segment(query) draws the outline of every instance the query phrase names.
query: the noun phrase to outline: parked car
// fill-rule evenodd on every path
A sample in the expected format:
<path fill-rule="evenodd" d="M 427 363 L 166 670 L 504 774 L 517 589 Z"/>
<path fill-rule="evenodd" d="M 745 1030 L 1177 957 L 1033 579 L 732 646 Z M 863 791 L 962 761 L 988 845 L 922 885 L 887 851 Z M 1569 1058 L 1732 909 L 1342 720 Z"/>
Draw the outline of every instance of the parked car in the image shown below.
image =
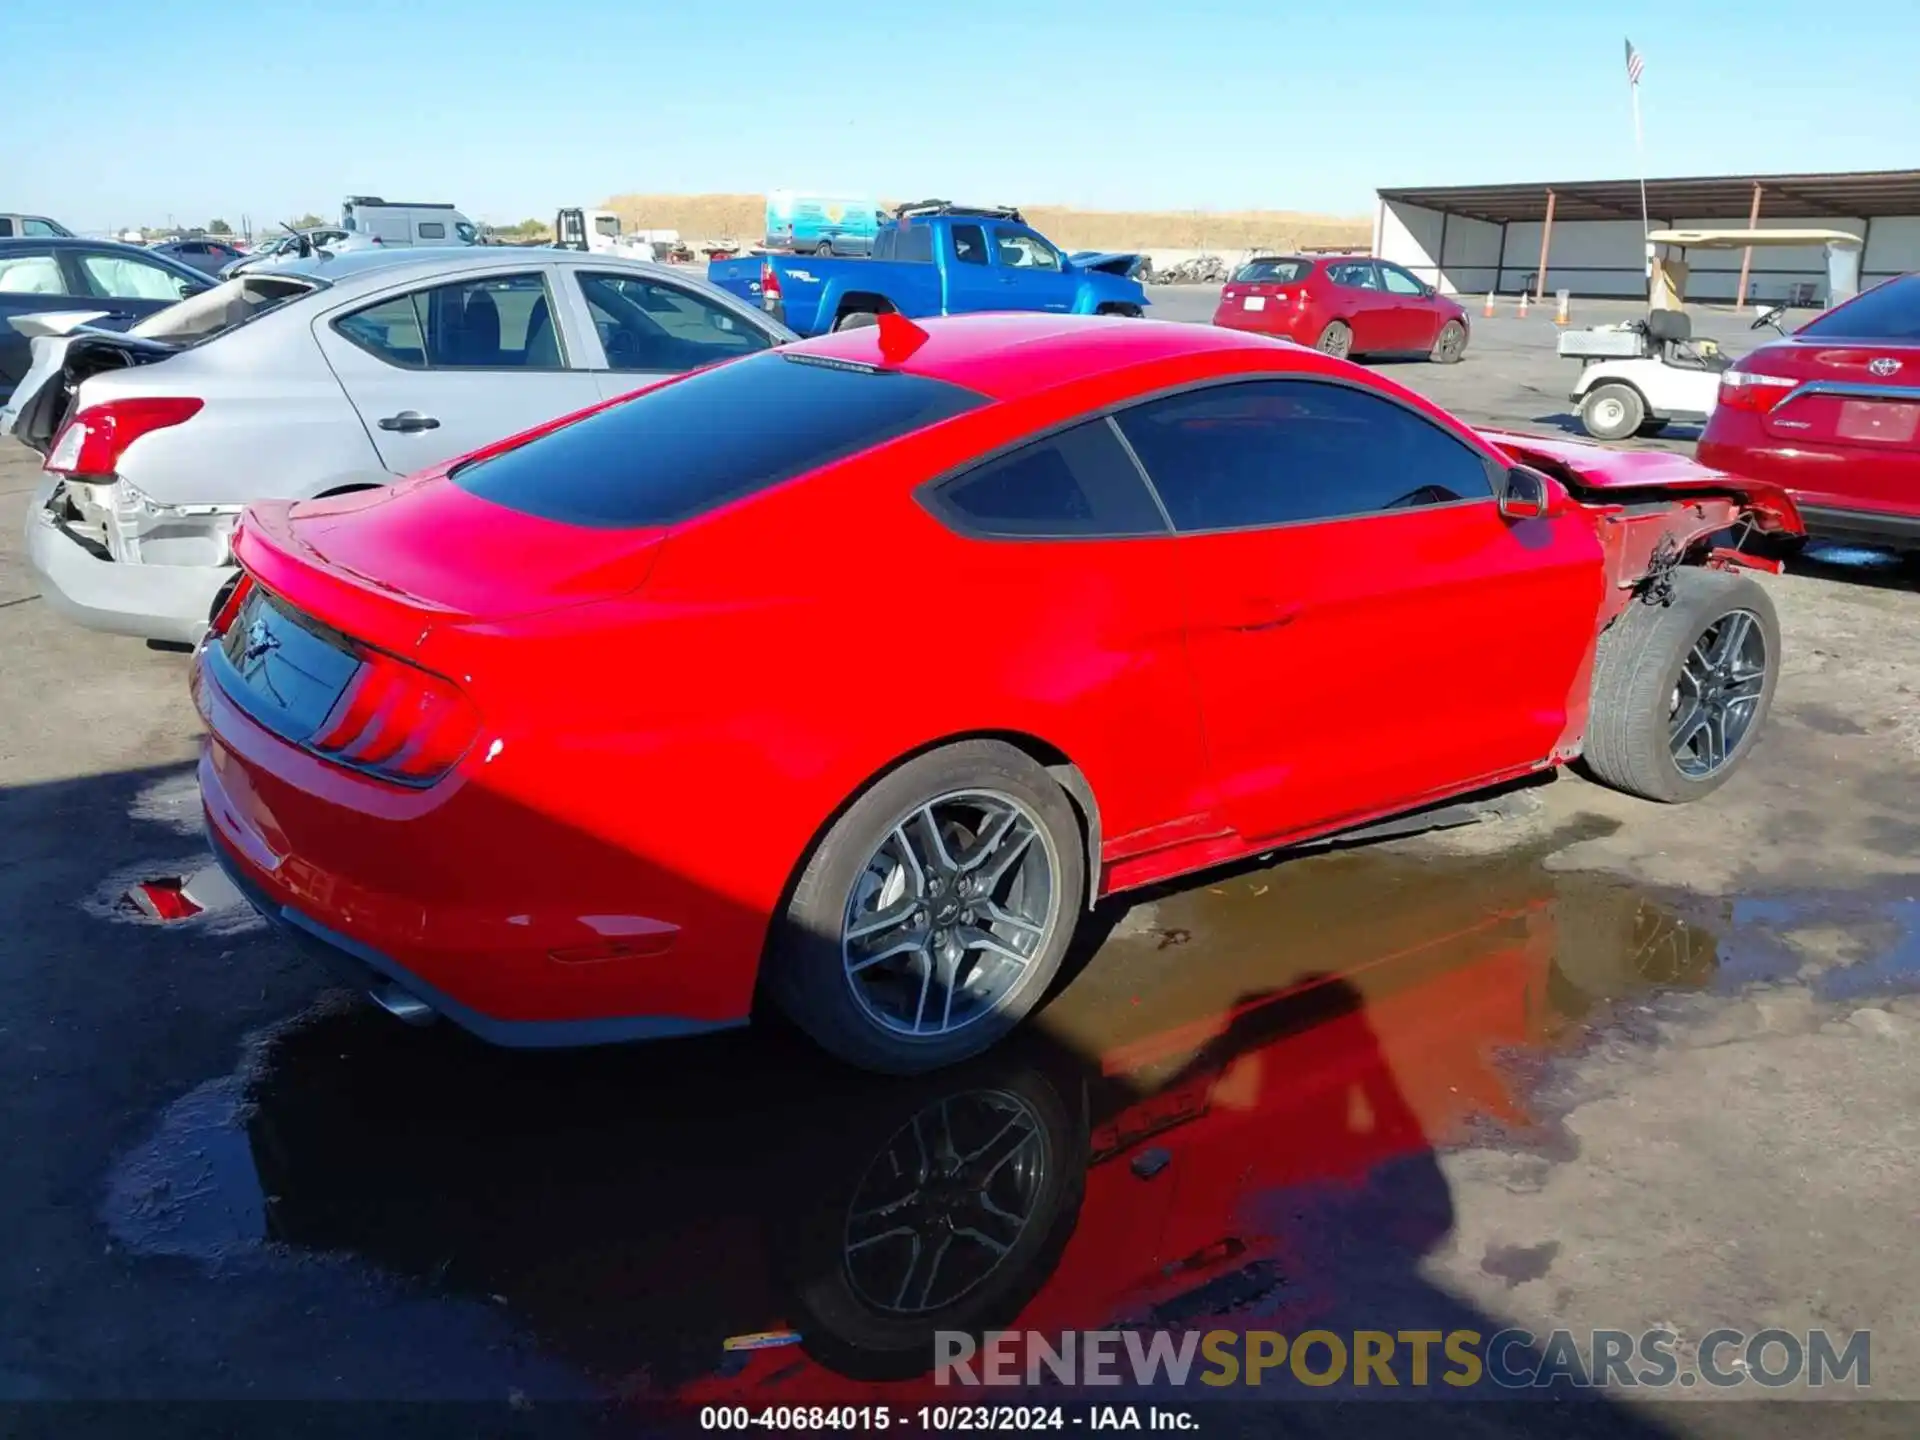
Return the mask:
<path fill-rule="evenodd" d="M 44 312 L 85 310 L 93 316 L 92 323 L 103 328 L 122 327 L 211 287 L 210 277 L 172 258 L 137 246 L 65 237 L 0 240 L 0 401 L 5 401 L 30 365 L 29 340 L 10 323 L 13 318 Z"/>
<path fill-rule="evenodd" d="M 713 260 L 708 271 L 710 281 L 763 307 L 803 336 L 872 324 L 879 314 L 890 312 L 916 318 L 986 311 L 1026 310 L 1139 316 L 1148 302 L 1142 285 L 1127 276 L 1135 255 L 1103 255 L 1073 261 L 1026 224 L 1017 210 L 968 208 L 937 201 L 902 207 L 874 239 L 871 259 L 768 256 Z"/>
<path fill-rule="evenodd" d="M 1343 256 L 1261 256 L 1241 267 L 1223 289 L 1213 320 L 1214 325 L 1290 339 L 1338 357 L 1381 352 L 1426 352 L 1435 363 L 1454 363 L 1464 355 L 1470 336 L 1466 309 L 1402 267 L 1384 260 Z"/>
<path fill-rule="evenodd" d="M 204 630 L 215 593 L 231 572 L 229 537 L 244 501 L 266 497 L 301 498 L 368 489 L 659 378 L 793 339 L 768 316 L 678 271 L 615 257 L 490 249 L 381 249 L 318 255 L 238 276 L 119 335 L 92 331 L 35 339 L 32 369 L 0 423 L 47 456 L 46 474 L 28 513 L 29 555 L 50 606 L 85 625 L 155 639 L 191 642 Z"/>
<path fill-rule="evenodd" d="M 1909 274 L 1880 284 L 1735 361 L 1721 376 L 1719 395 L 1697 449 L 1702 463 L 1779 486 L 1792 493 L 1813 536 L 1895 546 L 1920 555 L 1920 274 Z M 1754 322 L 1755 329 L 1777 322 L 1785 307 L 1777 307 Z"/>
<path fill-rule="evenodd" d="M 0 214 L 0 239 L 21 238 L 72 238 L 72 232 L 62 225 L 46 217 L 13 213 Z"/>
<path fill-rule="evenodd" d="M 554 1045 L 682 1034 L 744 1023 L 759 993 L 835 1056 L 878 1072 L 928 1071 L 987 1049 L 1046 993 L 1083 913 L 1099 898 L 1315 837 L 1417 829 L 1437 803 L 1573 759 L 1625 792 L 1675 802 L 1710 793 L 1737 768 L 1762 727 L 1781 659 L 1772 601 L 1713 539 L 1733 524 L 1796 532 L 1791 501 L 1675 457 L 1472 430 L 1400 386 L 1301 347 L 1209 327 L 1004 315 L 879 325 L 715 367 L 446 463 L 375 495 L 251 506 L 233 544 L 243 577 L 224 600 L 192 673 L 209 734 L 199 774 L 215 853 L 255 904 L 349 968 L 398 1015 L 443 1014 L 500 1044 Z M 1355 703 L 1380 686 L 1419 703 Z"/>
<path fill-rule="evenodd" d="M 220 276 L 228 266 L 245 258 L 246 253 L 236 245 L 209 237 L 198 237 L 161 243 L 148 247 L 148 253 L 165 255 L 195 269 L 211 275 Z"/>
<path fill-rule="evenodd" d="M 336 254 L 379 247 L 383 243 L 379 239 L 343 230 L 322 228 L 288 233 L 275 240 L 266 242 L 224 267 L 220 273 L 225 278 L 274 266 L 286 260 L 307 258 L 320 251 Z"/>

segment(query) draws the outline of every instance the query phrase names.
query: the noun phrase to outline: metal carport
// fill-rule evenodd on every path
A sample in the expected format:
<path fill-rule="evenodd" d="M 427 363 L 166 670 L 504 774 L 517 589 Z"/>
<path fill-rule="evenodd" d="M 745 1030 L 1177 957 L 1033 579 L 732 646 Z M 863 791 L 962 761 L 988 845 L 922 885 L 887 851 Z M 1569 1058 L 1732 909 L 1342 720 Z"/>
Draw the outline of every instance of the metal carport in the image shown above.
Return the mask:
<path fill-rule="evenodd" d="M 1632 296 L 1645 294 L 1645 257 L 1639 179 L 1538 183 L 1384 188 L 1380 190 L 1373 249 L 1454 293 L 1507 292 L 1528 284 L 1538 299 L 1561 287 L 1584 296 Z M 1651 228 L 1823 228 L 1849 231 L 1863 238 L 1862 286 L 1920 267 L 1920 170 L 1649 178 L 1644 183 Z M 1820 252 L 1769 249 L 1757 267 L 1749 250 L 1720 264 L 1702 263 L 1689 281 L 1690 298 L 1734 302 L 1782 298 L 1806 281 L 1824 285 L 1825 263 Z"/>

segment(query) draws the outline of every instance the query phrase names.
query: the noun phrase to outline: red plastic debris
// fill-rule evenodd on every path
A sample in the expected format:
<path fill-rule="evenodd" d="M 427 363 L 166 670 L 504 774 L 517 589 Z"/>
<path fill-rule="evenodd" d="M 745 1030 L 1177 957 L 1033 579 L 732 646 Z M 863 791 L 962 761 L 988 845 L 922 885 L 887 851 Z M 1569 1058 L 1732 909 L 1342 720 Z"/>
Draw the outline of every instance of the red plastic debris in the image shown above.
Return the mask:
<path fill-rule="evenodd" d="M 136 884 L 127 893 L 127 900 L 138 910 L 150 918 L 162 921 L 176 921 L 191 918 L 201 912 L 203 907 L 186 894 L 184 878 L 166 877 Z"/>

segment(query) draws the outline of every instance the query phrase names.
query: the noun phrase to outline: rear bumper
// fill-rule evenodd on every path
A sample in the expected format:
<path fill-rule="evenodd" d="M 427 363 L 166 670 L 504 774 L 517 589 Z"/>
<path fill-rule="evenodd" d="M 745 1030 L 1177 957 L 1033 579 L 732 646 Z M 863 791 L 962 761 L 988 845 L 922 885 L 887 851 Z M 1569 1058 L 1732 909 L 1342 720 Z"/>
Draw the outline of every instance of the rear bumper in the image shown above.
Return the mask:
<path fill-rule="evenodd" d="M 1864 511 L 1801 505 L 1799 509 L 1810 535 L 1819 538 L 1853 539 L 1920 547 L 1920 514 L 1901 514 L 1889 512 Z"/>
<path fill-rule="evenodd" d="M 714 924 L 670 873 L 477 779 L 460 775 L 426 791 L 402 790 L 336 767 L 268 732 L 224 694 L 204 655 L 196 658 L 194 695 L 208 726 L 197 773 L 207 828 L 216 857 L 254 907 L 363 987 L 371 981 L 396 986 L 487 1042 L 514 1047 L 564 1047 L 683 1036 L 735 1027 L 747 1020 L 757 954 Z"/>
<path fill-rule="evenodd" d="M 87 628 L 143 638 L 191 644 L 205 631 L 213 599 L 224 581 L 233 574 L 233 567 L 124 563 L 100 557 L 55 523 L 45 507 L 54 482 L 49 478 L 36 491 L 25 522 L 28 560 L 40 583 L 44 599 L 57 613 Z"/>
<path fill-rule="evenodd" d="M 1790 492 L 1811 536 L 1908 545 L 1920 540 L 1920 456 L 1864 450 L 1858 447 L 1795 445 L 1768 436 L 1757 417 L 1720 407 L 1713 413 L 1696 451 L 1699 463 L 1733 475 L 1768 482 Z"/>
<path fill-rule="evenodd" d="M 390 981 L 483 1041 L 506 1048 L 568 1048 L 684 1037 L 734 1028 L 745 1022 L 697 1021 L 668 1016 L 641 1016 L 545 1021 L 506 1020 L 477 1010 L 379 950 L 331 928 L 296 907 L 278 902 L 264 887 L 250 865 L 230 848 L 208 811 L 208 826 L 216 861 L 254 909 L 328 966 L 344 984 L 368 990 Z"/>
<path fill-rule="evenodd" d="M 1306 344 L 1295 331 L 1302 327 L 1302 319 L 1296 310 L 1279 308 L 1250 312 L 1240 308 L 1224 306 L 1217 310 L 1212 323 L 1216 326 L 1242 332 L 1292 340 Z"/>

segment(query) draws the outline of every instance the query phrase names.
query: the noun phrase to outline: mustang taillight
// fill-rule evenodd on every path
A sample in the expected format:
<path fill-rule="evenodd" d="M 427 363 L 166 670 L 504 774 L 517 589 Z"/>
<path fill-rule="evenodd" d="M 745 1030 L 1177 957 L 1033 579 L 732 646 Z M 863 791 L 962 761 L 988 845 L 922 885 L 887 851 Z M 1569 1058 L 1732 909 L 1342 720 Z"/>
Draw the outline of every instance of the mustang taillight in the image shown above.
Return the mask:
<path fill-rule="evenodd" d="M 1749 371 L 1729 370 L 1722 373 L 1718 395 L 1718 404 L 1731 409 L 1765 414 L 1776 407 L 1800 383 L 1792 378 Z"/>
<path fill-rule="evenodd" d="M 361 667 L 307 746 L 324 756 L 407 783 L 422 784 L 446 774 L 470 748 L 477 732 L 479 718 L 467 698 L 448 680 L 379 652 L 363 652 Z"/>
<path fill-rule="evenodd" d="M 102 403 L 82 409 L 66 423 L 49 451 L 43 468 L 49 472 L 68 475 L 113 476 L 126 449 L 147 433 L 185 423 L 202 409 L 205 401 L 194 397 L 140 397 Z"/>
<path fill-rule="evenodd" d="M 217 638 L 225 634 L 236 618 L 254 586 L 252 576 L 241 570 L 226 585 L 223 594 L 217 597 L 209 623 L 209 638 Z"/>

